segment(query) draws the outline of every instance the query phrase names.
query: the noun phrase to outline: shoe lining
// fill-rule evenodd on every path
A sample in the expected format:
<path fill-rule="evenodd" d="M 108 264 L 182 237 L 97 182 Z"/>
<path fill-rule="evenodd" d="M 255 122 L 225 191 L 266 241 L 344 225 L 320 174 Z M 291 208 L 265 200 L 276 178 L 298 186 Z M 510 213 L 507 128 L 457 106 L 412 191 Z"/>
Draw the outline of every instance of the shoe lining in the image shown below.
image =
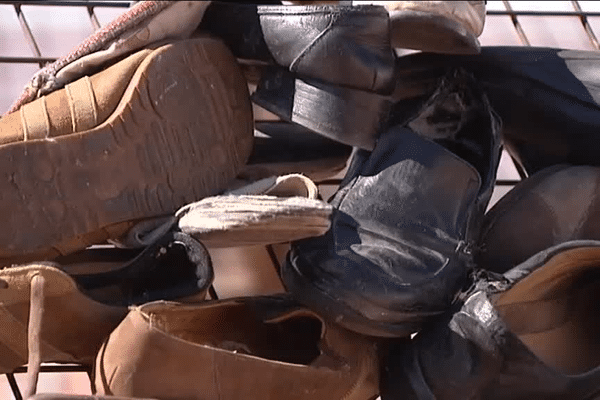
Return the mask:
<path fill-rule="evenodd" d="M 600 302 L 600 248 L 579 248 L 565 251 L 555 257 L 516 284 L 509 290 L 497 296 L 494 300 L 495 306 L 502 318 L 511 330 L 541 361 L 565 374 L 580 374 L 600 366 L 600 343 L 597 339 L 600 335 L 600 314 L 598 309 Z"/>
<path fill-rule="evenodd" d="M 260 316 L 242 304 L 231 304 L 214 307 L 206 307 L 199 313 L 197 307 L 189 309 L 167 310 L 163 311 L 159 310 L 150 312 L 151 318 L 156 327 L 178 338 L 201 345 L 213 347 L 241 354 L 250 355 L 270 360 L 301 365 L 311 365 L 321 354 L 319 347 L 322 325 L 321 321 L 317 317 L 297 316 L 275 323 L 264 323 Z"/>
<path fill-rule="evenodd" d="M 67 264 L 61 265 L 61 269 L 70 274 L 77 283 L 83 293 L 96 301 L 107 305 L 126 306 L 167 298 L 181 297 L 197 293 L 199 289 L 196 285 L 199 278 L 195 275 L 197 267 L 189 258 L 185 244 L 174 241 L 156 250 L 145 259 L 140 260 L 136 257 L 144 255 L 138 250 L 124 249 L 112 249 L 104 254 L 100 251 L 95 255 L 87 256 L 95 259 L 91 262 L 78 264 Z M 97 266 L 98 270 L 88 273 L 84 273 Z M 125 262 L 125 256 L 130 257 Z M 74 256 L 71 260 L 77 260 Z M 116 261 L 121 258 L 120 262 Z"/>

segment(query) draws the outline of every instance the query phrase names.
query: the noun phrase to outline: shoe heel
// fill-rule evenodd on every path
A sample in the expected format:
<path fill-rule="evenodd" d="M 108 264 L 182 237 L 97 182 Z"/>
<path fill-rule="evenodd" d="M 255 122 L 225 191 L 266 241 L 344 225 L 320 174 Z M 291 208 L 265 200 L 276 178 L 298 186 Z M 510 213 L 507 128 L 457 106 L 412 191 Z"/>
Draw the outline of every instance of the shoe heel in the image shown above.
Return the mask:
<path fill-rule="evenodd" d="M 370 92 L 327 84 L 303 78 L 282 68 L 266 68 L 262 75 L 257 88 L 251 98 L 253 102 L 287 121 L 294 122 L 324 136 L 336 141 L 368 150 L 372 150 L 380 133 L 387 125 L 390 114 L 392 103 L 389 97 Z"/>

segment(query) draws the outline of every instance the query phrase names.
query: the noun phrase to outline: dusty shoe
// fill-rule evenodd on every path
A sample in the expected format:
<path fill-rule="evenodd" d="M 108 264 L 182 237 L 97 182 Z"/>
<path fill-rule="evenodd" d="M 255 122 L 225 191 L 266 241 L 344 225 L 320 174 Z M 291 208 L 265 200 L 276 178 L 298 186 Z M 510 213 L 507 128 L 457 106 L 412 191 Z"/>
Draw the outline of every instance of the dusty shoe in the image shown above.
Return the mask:
<path fill-rule="evenodd" d="M 125 319 L 108 338 L 99 352 L 96 362 L 94 383 L 97 393 L 122 396 L 156 397 L 163 400 L 178 399 L 219 400 L 248 399 L 340 399 L 355 400 L 374 399 L 378 393 L 378 370 L 374 344 L 365 338 L 325 322 L 314 312 L 302 308 L 285 297 L 253 297 L 187 305 L 165 302 L 156 302 L 133 308 Z"/>
<path fill-rule="evenodd" d="M 277 65 L 306 79 L 313 79 L 323 83 L 379 93 L 390 93 L 394 87 L 394 53 L 390 44 L 389 17 L 384 7 L 367 5 L 356 6 L 335 4 L 297 5 L 259 5 L 247 3 L 221 2 L 214 1 L 209 5 L 197 32 L 208 32 L 224 40 L 237 58 Z"/>
<path fill-rule="evenodd" d="M 444 131 L 447 135 L 443 138 L 425 137 L 404 126 L 398 126 L 382 133 L 373 152 L 357 151 L 339 189 L 330 202 L 334 208 L 332 226 L 326 235 L 295 242 L 282 269 L 282 276 L 287 288 L 299 301 L 346 328 L 368 335 L 394 337 L 407 336 L 418 330 L 426 320 L 445 311 L 462 285 L 472 264 L 471 250 L 479 234 L 479 229 L 494 183 L 500 153 L 499 126 L 484 95 L 469 75 L 462 73 L 450 78 L 456 90 L 433 98 L 431 105 L 442 116 Z M 474 107 L 465 115 L 461 110 L 454 114 L 446 114 L 446 98 L 461 97 Z M 425 107 L 422 113 L 412 120 L 419 127 L 416 121 L 429 117 L 432 107 Z M 446 124 L 450 115 L 455 124 Z"/>
<path fill-rule="evenodd" d="M 171 214 L 184 205 L 223 190 L 239 171 L 251 152 L 253 139 L 252 114 L 246 83 L 231 53 L 219 40 L 208 38 L 196 38 L 141 51 L 90 77 L 84 77 L 60 90 L 25 105 L 17 111 L 0 119 L 0 168 L 4 174 L 0 182 L 0 200 L 6 216 L 0 236 L 0 259 L 10 262 L 44 259 L 71 252 L 122 234 L 137 220 Z"/>
<path fill-rule="evenodd" d="M 371 3 L 384 5 L 388 9 L 390 16 L 391 44 L 396 48 L 414 49 L 429 52 L 455 54 L 474 54 L 480 52 L 480 44 L 477 37 L 481 35 L 484 25 L 486 12 L 485 1 L 388 1 Z"/>
<path fill-rule="evenodd" d="M 382 378 L 382 400 L 440 399 L 594 399 L 600 392 L 600 346 L 597 339 L 600 332 L 600 322 L 598 310 L 600 287 L 600 241 L 575 241 L 561 244 L 543 251 L 501 275 L 483 271 L 473 276 L 472 288 L 461 293 L 460 300 L 444 315 L 424 328 L 412 342 L 394 346 L 386 361 L 387 369 Z"/>
<path fill-rule="evenodd" d="M 564 242 L 575 240 L 600 240 L 600 205 L 597 194 L 600 190 L 600 167 L 559 165 L 541 170 L 522 181 L 496 203 L 485 216 L 475 258 L 478 266 L 499 273 L 503 273 L 541 251 Z"/>
<path fill-rule="evenodd" d="M 162 223 L 163 219 L 157 219 L 154 225 L 144 221 L 116 240 L 121 246 L 134 248 L 148 245 L 164 232 L 174 228 L 192 236 L 210 248 L 246 246 L 288 242 L 302 238 L 322 235 L 329 229 L 332 206 L 318 199 L 318 189 L 311 180 L 299 174 L 291 174 L 284 176 L 267 178 L 230 190 L 219 196 L 211 196 L 185 206 L 176 212 L 174 217 Z M 153 229 L 143 231 L 148 226 Z"/>
<path fill-rule="evenodd" d="M 314 183 L 304 176 L 296 174 L 279 177 L 267 178 L 221 196 L 209 197 L 185 207 L 177 213 L 179 229 L 201 241 L 208 247 L 228 247 L 282 243 L 322 235 L 330 228 L 332 208 L 329 204 L 317 199 L 318 191 Z"/>
<path fill-rule="evenodd" d="M 93 248 L 64 257 L 60 263 L 35 263 L 0 270 L 0 373 L 8 373 L 27 363 L 29 376 L 28 382 L 29 394 L 34 394 L 40 362 L 52 362 L 90 364 L 95 356 L 104 338 L 116 327 L 126 314 L 128 306 L 160 299 L 178 299 L 182 301 L 203 301 L 213 278 L 211 261 L 207 251 L 200 243 L 183 233 L 170 232 L 142 251 L 113 248 Z"/>

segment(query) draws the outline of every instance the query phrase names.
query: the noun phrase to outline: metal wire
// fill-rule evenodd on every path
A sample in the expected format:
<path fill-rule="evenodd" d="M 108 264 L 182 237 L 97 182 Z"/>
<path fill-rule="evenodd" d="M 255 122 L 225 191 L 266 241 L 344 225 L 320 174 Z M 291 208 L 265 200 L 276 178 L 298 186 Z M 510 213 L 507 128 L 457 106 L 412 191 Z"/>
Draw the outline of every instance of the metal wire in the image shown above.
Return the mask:
<path fill-rule="evenodd" d="M 99 7 L 122 8 L 128 8 L 132 3 L 128 1 L 50 1 L 46 0 L 38 1 L 0 1 L 0 5 L 6 4 L 13 6 L 27 45 L 31 49 L 32 56 L 26 57 L 20 57 L 0 56 L 0 64 L 38 64 L 40 68 L 56 60 L 54 57 L 41 54 L 38 44 L 31 30 L 21 7 L 34 6 L 86 7 L 93 30 L 97 30 L 101 26 L 95 13 L 95 8 Z M 586 12 L 581 9 L 578 1 L 572 1 L 573 11 L 514 11 L 509 1 L 503 0 L 506 10 L 488 10 L 487 15 L 494 15 L 509 16 L 521 43 L 525 46 L 530 46 L 530 42 L 517 17 L 524 16 L 549 17 L 554 16 L 571 16 L 578 17 L 593 48 L 600 49 L 600 45 L 594 32 L 588 21 L 588 17 L 600 17 L 600 12 Z M 40 371 L 44 373 L 61 372 L 90 372 L 87 367 L 79 365 L 42 365 Z M 14 396 L 16 400 L 22 400 L 22 396 L 13 374 L 9 372 L 6 376 Z M 503 179 L 497 181 L 497 186 L 514 186 L 519 180 Z M 521 179 L 526 178 L 526 173 L 515 160 L 512 161 Z M 218 298 L 215 288 L 211 286 L 209 292 L 210 298 Z M 16 369 L 16 373 L 26 372 L 26 367 Z M 269 249 L 271 258 L 276 259 L 273 249 Z"/>

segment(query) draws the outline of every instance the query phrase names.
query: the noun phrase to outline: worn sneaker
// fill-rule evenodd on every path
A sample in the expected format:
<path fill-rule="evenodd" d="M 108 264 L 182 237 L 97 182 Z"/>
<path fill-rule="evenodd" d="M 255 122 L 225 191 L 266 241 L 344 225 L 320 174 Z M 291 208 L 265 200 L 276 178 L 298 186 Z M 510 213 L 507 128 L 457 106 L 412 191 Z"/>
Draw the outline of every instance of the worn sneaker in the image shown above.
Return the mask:
<path fill-rule="evenodd" d="M 215 400 L 220 399 L 331 399 L 362 400 L 375 398 L 378 393 L 378 367 L 375 344 L 366 338 L 344 330 L 323 320 L 320 316 L 298 305 L 285 296 L 258 297 L 211 301 L 195 305 L 186 305 L 168 302 L 153 302 L 132 309 L 126 318 L 108 338 L 100 350 L 95 364 L 94 383 L 98 394 L 126 396 L 157 397 L 164 400 L 187 399 Z"/>
<path fill-rule="evenodd" d="M 252 149 L 253 137 L 252 113 L 247 86 L 234 58 L 224 44 L 213 38 L 196 38 L 142 50 L 90 77 L 84 77 L 59 90 L 23 106 L 19 111 L 0 118 L 0 168 L 3 172 L 0 182 L 0 200 L 6 216 L 0 236 L 0 260 L 6 263 L 53 258 L 120 235 L 135 222 L 147 218 L 171 214 L 184 205 L 224 190 L 244 165 Z"/>

